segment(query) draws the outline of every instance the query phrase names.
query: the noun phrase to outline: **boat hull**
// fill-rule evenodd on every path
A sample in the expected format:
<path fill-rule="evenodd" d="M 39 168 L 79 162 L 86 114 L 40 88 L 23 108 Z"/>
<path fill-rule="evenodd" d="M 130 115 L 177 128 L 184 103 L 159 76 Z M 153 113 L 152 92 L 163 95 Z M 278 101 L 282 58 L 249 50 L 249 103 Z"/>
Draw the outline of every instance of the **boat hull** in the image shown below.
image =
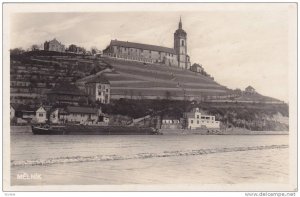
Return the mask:
<path fill-rule="evenodd" d="M 33 134 L 38 135 L 151 135 L 160 134 L 152 128 L 127 127 L 113 126 L 83 126 L 77 125 L 79 126 L 72 126 L 54 127 L 46 128 L 40 127 L 36 127 L 32 126 L 32 130 Z"/>

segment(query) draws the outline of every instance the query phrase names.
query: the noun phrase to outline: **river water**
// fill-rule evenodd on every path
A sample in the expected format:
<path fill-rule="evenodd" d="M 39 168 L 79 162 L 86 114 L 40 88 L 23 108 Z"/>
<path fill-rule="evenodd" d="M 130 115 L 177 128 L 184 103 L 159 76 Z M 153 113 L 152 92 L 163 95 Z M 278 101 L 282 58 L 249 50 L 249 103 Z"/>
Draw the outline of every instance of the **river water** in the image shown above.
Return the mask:
<path fill-rule="evenodd" d="M 289 182 L 289 135 L 173 135 L 151 136 L 94 136 L 90 135 L 48 136 L 40 136 L 27 133 L 11 133 L 11 185 L 103 185 L 136 184 L 245 184 L 253 183 L 272 184 L 284 184 Z"/>

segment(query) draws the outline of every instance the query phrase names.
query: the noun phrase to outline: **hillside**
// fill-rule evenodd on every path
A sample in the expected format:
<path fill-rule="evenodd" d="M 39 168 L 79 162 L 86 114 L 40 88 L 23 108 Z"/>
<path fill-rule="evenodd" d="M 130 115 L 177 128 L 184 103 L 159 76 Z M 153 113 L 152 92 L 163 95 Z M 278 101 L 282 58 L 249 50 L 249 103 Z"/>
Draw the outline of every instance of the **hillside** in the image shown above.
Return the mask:
<path fill-rule="evenodd" d="M 111 85 L 111 99 L 127 98 L 130 99 L 162 99 L 185 100 L 192 100 L 218 102 L 225 103 L 225 102 L 256 103 L 282 103 L 281 101 L 258 94 L 245 94 L 242 92 L 238 94 L 231 90 L 219 84 L 210 77 L 188 70 L 163 65 L 113 59 L 105 57 L 98 58 L 90 56 L 44 51 L 33 51 L 20 54 L 11 55 L 10 70 L 10 77 L 11 103 L 40 103 L 46 99 L 46 93 L 58 84 L 66 82 L 75 83 L 79 82 L 81 85 L 97 76 L 102 75 L 107 78 Z"/>
<path fill-rule="evenodd" d="M 116 60 L 117 59 L 104 58 L 103 61 L 112 66 L 115 72 L 104 73 L 104 76 L 110 81 L 111 87 L 111 97 L 116 99 L 121 98 L 134 98 L 161 99 L 165 98 L 194 100 L 195 99 L 202 100 L 209 96 L 223 96 L 227 94 L 227 89 L 213 80 L 213 79 L 191 71 L 178 68 L 156 64 L 144 63 L 132 61 Z"/>
<path fill-rule="evenodd" d="M 56 52 L 35 51 L 25 53 L 16 55 L 11 55 L 10 68 L 10 87 L 11 103 L 39 103 L 45 99 L 45 94 L 59 83 L 68 82 L 73 83 L 77 80 L 98 72 L 108 67 L 109 66 L 98 59 L 91 58 L 84 56 L 80 56 L 72 54 L 64 54 Z"/>

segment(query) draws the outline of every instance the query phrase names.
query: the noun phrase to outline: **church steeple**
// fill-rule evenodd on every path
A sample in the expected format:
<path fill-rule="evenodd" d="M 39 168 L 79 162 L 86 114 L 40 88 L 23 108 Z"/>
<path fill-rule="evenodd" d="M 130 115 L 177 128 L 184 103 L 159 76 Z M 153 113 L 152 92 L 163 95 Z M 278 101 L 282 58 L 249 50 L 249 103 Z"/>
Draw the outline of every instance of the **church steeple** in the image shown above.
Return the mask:
<path fill-rule="evenodd" d="M 180 15 L 179 28 L 180 29 L 182 29 L 182 24 L 181 17 Z"/>

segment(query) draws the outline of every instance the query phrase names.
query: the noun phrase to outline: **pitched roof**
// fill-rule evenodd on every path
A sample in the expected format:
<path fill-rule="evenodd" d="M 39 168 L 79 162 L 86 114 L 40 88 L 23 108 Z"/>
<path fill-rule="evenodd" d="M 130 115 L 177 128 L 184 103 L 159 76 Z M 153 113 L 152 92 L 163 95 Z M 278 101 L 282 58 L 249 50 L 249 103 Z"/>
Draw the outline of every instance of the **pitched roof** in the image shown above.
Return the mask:
<path fill-rule="evenodd" d="M 20 107 L 20 104 L 16 103 L 12 103 L 10 104 L 13 109 L 16 110 Z"/>
<path fill-rule="evenodd" d="M 98 110 L 99 109 L 88 107 L 80 107 L 72 106 L 68 106 L 66 109 L 67 112 L 72 113 L 88 114 L 97 114 Z"/>
<path fill-rule="evenodd" d="M 169 48 L 161 46 L 151 45 L 138 43 L 130 42 L 121 41 L 115 40 L 111 40 L 111 45 L 114 46 L 120 46 L 130 48 L 136 48 L 146 50 L 157 51 L 169 53 L 174 54 L 176 54 L 175 50 L 173 48 Z"/>
<path fill-rule="evenodd" d="M 50 94 L 62 94 L 67 95 L 65 94 L 70 95 L 83 96 L 85 95 L 76 85 L 68 83 L 69 82 L 65 82 L 63 83 L 59 83 L 61 84 L 57 85 L 47 93 Z"/>
<path fill-rule="evenodd" d="M 107 84 L 111 84 L 109 82 L 104 75 L 99 75 L 101 76 L 97 76 L 93 78 L 92 79 L 87 81 L 86 83 L 96 83 Z"/>
<path fill-rule="evenodd" d="M 165 120 L 178 120 L 181 118 L 177 115 L 178 116 L 174 115 L 164 115 L 162 119 Z"/>

